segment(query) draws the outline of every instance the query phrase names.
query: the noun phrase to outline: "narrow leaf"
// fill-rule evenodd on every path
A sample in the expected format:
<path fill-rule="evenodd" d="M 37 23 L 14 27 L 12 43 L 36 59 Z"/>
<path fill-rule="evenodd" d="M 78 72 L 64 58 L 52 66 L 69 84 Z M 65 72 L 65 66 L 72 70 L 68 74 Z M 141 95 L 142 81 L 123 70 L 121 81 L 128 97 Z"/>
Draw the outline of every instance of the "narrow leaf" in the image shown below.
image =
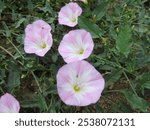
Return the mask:
<path fill-rule="evenodd" d="M 93 12 L 93 15 L 96 16 L 96 20 L 98 21 L 101 20 L 102 17 L 106 14 L 108 2 L 103 1 L 103 2 L 96 7 Z"/>
<path fill-rule="evenodd" d="M 150 106 L 150 103 L 149 103 L 142 98 L 136 95 L 132 92 L 127 90 L 120 90 L 121 94 L 122 92 L 130 104 L 134 109 L 138 109 L 142 111 L 142 112 L 146 112 L 148 107 Z"/>
<path fill-rule="evenodd" d="M 22 109 L 23 108 L 34 108 L 39 106 L 37 101 L 33 99 L 32 101 L 28 100 L 26 100 L 20 101 Z"/>
<path fill-rule="evenodd" d="M 3 20 L 2 23 L 2 24 L 4 28 L 5 32 L 5 34 L 3 34 L 7 37 L 10 37 L 11 36 L 11 32 L 7 25 Z"/>
<path fill-rule="evenodd" d="M 28 4 L 27 7 L 29 11 L 33 11 L 34 7 L 34 6 L 31 0 L 28 0 Z"/>
<path fill-rule="evenodd" d="M 80 28 L 86 29 L 89 33 L 90 32 L 93 38 L 99 38 L 102 34 L 102 32 L 98 25 L 95 24 L 88 19 L 82 16 L 80 16 L 79 19 L 79 24 Z"/>
<path fill-rule="evenodd" d="M 127 56 L 130 51 L 132 43 L 130 40 L 131 40 L 132 33 L 131 32 L 131 27 L 128 25 L 126 25 L 122 28 L 121 29 L 117 37 L 116 42 L 116 46 L 119 51 L 127 57 Z"/>
<path fill-rule="evenodd" d="M 45 99 L 43 95 L 41 94 L 39 94 L 38 99 L 38 101 L 39 107 L 41 111 L 45 111 L 47 108 L 47 104 Z"/>
<path fill-rule="evenodd" d="M 25 18 L 21 18 L 16 24 L 15 28 L 21 27 L 20 26 L 26 19 Z"/>
<path fill-rule="evenodd" d="M 115 83 L 117 81 L 118 81 L 121 76 L 122 72 L 122 70 L 116 70 L 116 69 L 112 71 L 111 74 L 106 77 L 106 87 L 111 85 Z"/>
<path fill-rule="evenodd" d="M 16 87 L 20 85 L 20 73 L 17 67 L 13 66 L 9 69 L 8 83 L 7 85 L 9 88 L 10 89 L 14 89 L 12 88 Z"/>
<path fill-rule="evenodd" d="M 0 13 L 4 12 L 3 11 L 6 7 L 4 2 L 0 0 Z"/>
<path fill-rule="evenodd" d="M 148 73 L 145 73 L 141 75 L 138 77 L 136 82 L 137 82 L 139 87 L 142 88 L 143 91 L 146 87 L 146 89 L 150 89 L 150 72 L 146 72 Z"/>

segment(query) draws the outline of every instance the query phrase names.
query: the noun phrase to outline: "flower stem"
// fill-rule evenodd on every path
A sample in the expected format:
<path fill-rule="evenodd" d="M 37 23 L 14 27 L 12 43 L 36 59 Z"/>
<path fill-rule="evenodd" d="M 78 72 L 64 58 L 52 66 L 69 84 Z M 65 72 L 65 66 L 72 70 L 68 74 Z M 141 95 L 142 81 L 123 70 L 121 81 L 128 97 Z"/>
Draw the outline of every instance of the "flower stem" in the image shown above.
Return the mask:
<path fill-rule="evenodd" d="M 34 78 L 37 85 L 41 94 L 42 94 L 42 90 L 40 86 L 40 84 L 36 76 L 32 70 L 31 69 L 31 73 Z"/>
<path fill-rule="evenodd" d="M 38 87 L 40 92 L 41 96 L 44 97 L 43 94 L 42 90 L 40 86 L 40 84 L 36 76 L 32 70 L 31 73 L 33 76 Z M 46 108 L 47 113 L 49 109 L 46 102 L 46 107 L 45 105 Z"/>
<path fill-rule="evenodd" d="M 129 84 L 130 85 L 132 90 L 133 90 L 134 94 L 137 95 L 136 91 L 133 85 L 129 79 L 125 71 L 124 70 L 123 68 L 122 71 Z M 119 66 L 122 68 L 121 64 L 119 62 L 116 58 L 114 54 L 113 53 L 112 51 L 111 53 Z"/>
<path fill-rule="evenodd" d="M 0 47 L 0 48 L 10 56 L 14 59 L 13 60 L 17 61 L 17 62 L 23 66 L 23 63 L 15 59 L 13 55 L 7 50 L 1 46 Z"/>
<path fill-rule="evenodd" d="M 24 60 L 24 57 L 19 50 L 13 43 L 10 39 L 7 38 L 7 39 L 9 42 L 15 49 L 20 55 Z"/>
<path fill-rule="evenodd" d="M 1 46 L 0 47 L 0 48 L 8 54 L 14 59 L 15 59 L 13 55 L 11 53 Z"/>

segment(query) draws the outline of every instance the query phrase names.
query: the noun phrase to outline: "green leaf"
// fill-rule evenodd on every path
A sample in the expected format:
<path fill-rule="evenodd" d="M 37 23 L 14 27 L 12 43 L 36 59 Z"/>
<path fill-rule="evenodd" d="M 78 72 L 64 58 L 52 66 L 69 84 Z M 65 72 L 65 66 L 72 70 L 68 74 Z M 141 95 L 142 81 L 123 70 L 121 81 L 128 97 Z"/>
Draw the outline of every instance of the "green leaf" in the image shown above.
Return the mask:
<path fill-rule="evenodd" d="M 5 82 L 4 80 L 5 76 L 6 78 L 5 69 L 0 69 L 0 85 L 4 83 Z"/>
<path fill-rule="evenodd" d="M 150 103 L 149 103 L 142 98 L 136 95 L 132 92 L 128 90 L 118 90 L 122 93 L 123 93 L 127 100 L 134 109 L 138 109 L 142 111 L 142 112 L 146 112 L 148 108 L 150 105 Z"/>
<path fill-rule="evenodd" d="M 5 76 L 6 78 L 5 70 L 6 69 L 0 69 L 0 80 L 2 80 Z"/>
<path fill-rule="evenodd" d="M 45 99 L 43 95 L 41 94 L 39 94 L 38 99 L 39 107 L 41 111 L 46 111 L 47 107 L 47 104 Z"/>
<path fill-rule="evenodd" d="M 138 84 L 138 85 L 142 90 L 143 92 L 145 88 L 150 89 L 150 72 L 146 72 L 148 73 L 145 73 L 139 76 L 136 80 Z"/>
<path fill-rule="evenodd" d="M 15 21 L 17 20 L 17 14 L 14 9 L 13 11 L 12 9 L 12 20 Z"/>
<path fill-rule="evenodd" d="M 96 19 L 97 21 L 101 20 L 102 17 L 106 14 L 108 2 L 102 1 L 104 2 L 102 2 L 94 9 L 93 14 L 95 17 L 96 15 Z"/>
<path fill-rule="evenodd" d="M 24 108 L 33 108 L 38 107 L 38 105 L 37 101 L 33 99 L 32 101 L 28 100 L 23 100 L 19 103 L 21 103 L 21 107 Z"/>
<path fill-rule="evenodd" d="M 0 13 L 2 13 L 5 8 L 6 8 L 5 3 L 0 0 Z"/>
<path fill-rule="evenodd" d="M 39 9 L 40 10 L 44 12 L 44 13 L 48 13 L 47 12 L 51 14 L 53 18 L 54 16 L 55 18 L 56 13 L 53 9 L 47 1 L 44 7 L 38 7 Z"/>
<path fill-rule="evenodd" d="M 99 38 L 102 34 L 102 32 L 98 25 L 95 24 L 88 19 L 82 16 L 80 16 L 79 19 L 79 27 L 85 29 L 89 32 L 90 32 L 93 38 Z"/>
<path fill-rule="evenodd" d="M 136 58 L 132 58 L 132 62 L 131 60 L 129 64 L 128 65 L 128 66 L 132 66 L 134 70 L 137 70 L 147 66 L 150 61 L 150 56 L 146 54 L 143 54 L 139 53 L 139 54 L 134 57 Z M 142 63 L 142 64 L 141 65 L 141 63 Z"/>
<path fill-rule="evenodd" d="M 58 54 L 53 54 L 52 57 L 52 61 L 55 63 L 58 59 Z"/>
<path fill-rule="evenodd" d="M 15 87 L 20 86 L 20 71 L 19 71 L 17 66 L 12 66 L 9 70 L 8 82 L 7 86 L 8 86 L 10 90 L 14 88 Z"/>
<path fill-rule="evenodd" d="M 3 20 L 2 23 L 2 24 L 5 30 L 5 35 L 6 37 L 10 37 L 11 36 L 11 32 L 7 25 Z"/>
<path fill-rule="evenodd" d="M 33 11 L 34 7 L 34 6 L 31 0 L 28 0 L 28 4 L 27 7 L 29 11 Z"/>
<path fill-rule="evenodd" d="M 21 27 L 19 26 L 25 21 L 27 20 L 24 18 L 22 18 L 16 23 L 15 28 Z"/>
<path fill-rule="evenodd" d="M 143 86 L 145 88 L 150 89 L 150 81 L 148 81 L 144 83 Z"/>
<path fill-rule="evenodd" d="M 132 33 L 131 32 L 131 27 L 128 25 L 124 25 L 126 26 L 122 27 L 117 37 L 116 42 L 116 46 L 119 51 L 127 57 L 127 56 L 130 51 L 132 43 L 130 40 L 131 40 Z"/>
<path fill-rule="evenodd" d="M 117 81 L 118 81 L 121 76 L 122 72 L 121 68 L 120 70 L 116 70 L 116 69 L 112 71 L 111 74 L 106 77 L 106 87 L 111 85 L 115 83 Z"/>
<path fill-rule="evenodd" d="M 113 112 L 118 113 L 129 113 L 134 112 L 134 111 L 129 104 L 128 104 L 124 101 L 123 100 L 119 100 L 118 102 L 113 105 L 112 104 L 111 111 L 111 112 L 115 113 Z"/>

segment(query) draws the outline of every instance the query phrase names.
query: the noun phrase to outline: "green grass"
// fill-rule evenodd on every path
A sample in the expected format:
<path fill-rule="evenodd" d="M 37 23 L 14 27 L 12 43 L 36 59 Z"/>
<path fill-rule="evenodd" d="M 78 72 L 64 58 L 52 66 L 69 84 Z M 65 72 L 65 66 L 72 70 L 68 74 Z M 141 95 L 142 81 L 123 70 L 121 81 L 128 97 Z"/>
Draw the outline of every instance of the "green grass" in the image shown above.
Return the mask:
<path fill-rule="evenodd" d="M 92 34 L 95 45 L 93 53 L 87 60 L 95 66 L 98 71 L 102 73 L 106 81 L 105 90 L 103 91 L 101 99 L 96 104 L 86 107 L 74 107 L 68 106 L 61 102 L 56 90 L 56 74 L 59 68 L 64 65 L 64 61 L 58 53 L 58 46 L 65 33 L 66 33 L 73 28 L 63 26 L 58 24 L 57 18 L 58 12 L 62 6 L 69 2 L 69 0 L 27 0 L 29 1 L 21 0 L 0 0 L 0 80 L 0 95 L 7 92 L 12 93 L 18 99 L 21 104 L 21 112 L 150 112 L 150 13 L 150 2 L 147 0 L 90 0 L 88 5 L 83 4 L 82 2 L 78 2 L 83 10 L 82 16 L 80 17 L 78 26 L 77 26 L 72 29 L 84 28 Z M 45 57 L 41 58 L 35 55 L 25 54 L 24 49 L 23 51 L 24 30 L 27 24 L 31 23 L 37 19 L 42 19 L 47 22 L 52 26 L 52 33 L 54 41 L 52 48 L 46 55 Z"/>

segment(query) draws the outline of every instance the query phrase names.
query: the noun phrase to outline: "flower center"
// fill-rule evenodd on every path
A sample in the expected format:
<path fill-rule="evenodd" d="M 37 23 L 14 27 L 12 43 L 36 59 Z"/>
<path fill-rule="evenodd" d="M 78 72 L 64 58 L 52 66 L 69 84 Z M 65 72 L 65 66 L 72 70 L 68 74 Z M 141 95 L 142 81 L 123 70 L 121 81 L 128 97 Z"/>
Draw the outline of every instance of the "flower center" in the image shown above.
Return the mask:
<path fill-rule="evenodd" d="M 43 42 L 41 47 L 44 49 L 46 48 L 46 44 L 47 43 Z"/>
<path fill-rule="evenodd" d="M 71 20 L 72 22 L 76 22 L 77 19 L 76 18 L 72 18 Z"/>
<path fill-rule="evenodd" d="M 84 53 L 84 49 L 81 48 L 78 53 L 81 55 Z"/>
<path fill-rule="evenodd" d="M 76 92 L 80 91 L 80 87 L 77 85 L 76 84 L 73 88 L 75 92 Z"/>

